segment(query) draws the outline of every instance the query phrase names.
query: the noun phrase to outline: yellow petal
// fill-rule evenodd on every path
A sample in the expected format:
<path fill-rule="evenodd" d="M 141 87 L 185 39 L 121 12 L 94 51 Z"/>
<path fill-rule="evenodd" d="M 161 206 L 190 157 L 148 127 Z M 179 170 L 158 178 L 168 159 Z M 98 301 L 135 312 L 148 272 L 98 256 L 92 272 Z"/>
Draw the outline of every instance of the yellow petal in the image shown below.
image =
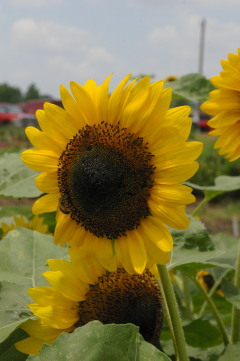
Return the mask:
<path fill-rule="evenodd" d="M 63 330 L 56 329 L 48 325 L 44 324 L 39 320 L 31 320 L 21 325 L 21 329 L 22 329 L 26 332 L 32 337 L 39 339 L 42 339 L 42 341 L 46 341 L 48 343 L 57 338 L 63 331 Z"/>
<path fill-rule="evenodd" d="M 174 166 L 170 168 L 166 169 L 164 169 L 158 172 L 157 177 L 155 177 L 155 183 L 158 184 L 175 184 L 183 182 L 190 178 L 195 174 L 199 167 L 199 165 L 196 161 L 191 164 L 184 165 L 178 166 Z"/>
<path fill-rule="evenodd" d="M 63 148 L 62 144 L 55 139 L 51 137 L 47 134 L 42 132 L 36 128 L 34 127 L 29 127 L 31 126 L 27 127 L 25 131 L 28 138 L 31 143 L 35 148 L 42 149 L 46 149 L 52 151 L 58 155 L 59 157 L 64 148 Z"/>
<path fill-rule="evenodd" d="M 53 194 L 48 194 L 41 197 L 35 202 L 32 208 L 33 215 L 34 214 L 41 214 L 47 212 L 52 212 L 57 210 L 59 198 L 59 193 L 55 193 Z"/>
<path fill-rule="evenodd" d="M 140 233 L 136 230 L 133 231 L 127 232 L 127 241 L 129 253 L 132 263 L 135 272 L 141 274 L 142 274 L 146 266 L 147 260 L 147 256 L 144 243 Z"/>
<path fill-rule="evenodd" d="M 28 337 L 14 344 L 14 345 L 18 351 L 19 351 L 25 354 L 34 355 L 38 355 L 44 343 L 44 341 L 43 339 L 39 339 L 32 337 Z"/>
<path fill-rule="evenodd" d="M 189 204 L 195 202 L 195 198 L 191 193 L 192 189 L 189 187 L 181 184 L 171 185 L 166 185 L 156 184 L 151 190 L 151 198 L 153 202 L 160 204 L 167 205 L 176 206 L 184 204 Z"/>
<path fill-rule="evenodd" d="M 129 74 L 124 78 L 114 90 L 110 96 L 108 106 L 108 118 L 110 123 L 113 124 L 117 124 L 117 123 L 120 118 L 122 111 L 123 102 L 124 96 L 124 92 L 123 90 L 129 80 L 129 79 L 131 75 Z"/>
<path fill-rule="evenodd" d="M 135 272 L 129 253 L 127 237 L 125 236 L 123 236 L 116 240 L 115 244 L 115 248 L 117 257 L 125 270 L 130 274 L 134 274 Z"/>
<path fill-rule="evenodd" d="M 58 176 L 57 172 L 44 172 L 35 178 L 35 183 L 38 189 L 42 191 L 44 193 L 55 193 L 59 192 L 58 183 Z"/>
<path fill-rule="evenodd" d="M 78 105 L 82 115 L 86 123 L 90 125 L 96 124 L 99 120 L 99 118 L 97 110 L 96 105 L 92 98 L 83 86 L 75 82 L 70 82 L 71 90 Z"/>
<path fill-rule="evenodd" d="M 55 265 L 55 271 L 50 271 L 44 272 L 43 275 L 52 286 L 61 294 L 65 297 L 73 301 L 79 302 L 85 299 L 86 290 L 88 289 L 87 285 L 79 280 L 74 273 L 74 266 L 70 263 L 66 261 L 62 260 L 48 260 L 50 268 L 53 269 L 53 262 Z"/>
<path fill-rule="evenodd" d="M 57 213 L 57 220 L 55 229 L 54 234 L 54 240 L 55 244 L 60 244 L 62 247 L 66 242 L 70 242 L 76 230 L 77 226 L 76 222 L 72 221 L 69 215 L 66 215 L 59 211 Z"/>
<path fill-rule="evenodd" d="M 50 306 L 38 308 L 40 307 L 34 304 L 33 305 L 29 305 L 29 307 L 34 314 L 44 323 L 48 325 L 61 330 L 69 328 L 73 326 L 78 320 L 78 315 L 77 311 L 78 309 L 77 307 L 73 307 L 70 309 L 63 309 L 60 305 L 59 307 L 55 306 L 54 307 Z"/>
<path fill-rule="evenodd" d="M 21 155 L 22 161 L 28 166 L 33 169 L 37 171 L 44 172 L 52 172 L 57 171 L 58 167 L 58 155 L 55 153 L 49 150 L 40 150 L 31 149 L 24 151 Z"/>
<path fill-rule="evenodd" d="M 142 233 L 145 243 L 148 242 L 154 243 L 160 250 L 164 252 L 168 252 L 172 251 L 173 247 L 173 242 L 171 234 L 163 222 L 160 221 L 155 217 L 150 216 L 145 219 L 142 220 L 140 225 L 139 230 Z"/>
<path fill-rule="evenodd" d="M 188 227 L 190 222 L 188 218 L 181 208 L 179 207 L 169 207 L 157 204 L 149 200 L 149 205 L 151 213 L 157 217 L 164 223 L 176 229 L 184 229 Z"/>

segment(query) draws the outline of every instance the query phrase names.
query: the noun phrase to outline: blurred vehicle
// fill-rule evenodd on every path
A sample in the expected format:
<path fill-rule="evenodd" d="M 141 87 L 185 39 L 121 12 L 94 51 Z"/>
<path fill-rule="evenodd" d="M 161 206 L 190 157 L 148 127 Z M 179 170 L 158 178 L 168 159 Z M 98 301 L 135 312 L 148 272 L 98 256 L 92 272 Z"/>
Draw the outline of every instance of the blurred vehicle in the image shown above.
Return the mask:
<path fill-rule="evenodd" d="M 14 104 L 8 103 L 0 103 L 0 124 L 3 125 L 12 124 L 18 127 L 25 127 L 31 125 L 36 127 L 37 123 L 35 115 L 25 113 L 20 106 Z"/>
<path fill-rule="evenodd" d="M 23 103 L 21 103 L 18 105 L 22 108 L 23 112 L 31 114 L 35 114 L 36 110 L 41 109 L 43 109 L 45 101 L 46 102 L 47 102 L 57 105 L 61 107 L 63 106 L 61 100 L 57 100 L 50 98 L 47 98 L 43 99 L 39 99 L 29 100 Z"/>
<path fill-rule="evenodd" d="M 199 116 L 199 120 L 197 124 L 197 128 L 202 132 L 208 132 L 212 130 L 214 130 L 208 125 L 208 121 L 212 118 L 211 116 L 206 114 L 202 112 L 200 112 Z"/>

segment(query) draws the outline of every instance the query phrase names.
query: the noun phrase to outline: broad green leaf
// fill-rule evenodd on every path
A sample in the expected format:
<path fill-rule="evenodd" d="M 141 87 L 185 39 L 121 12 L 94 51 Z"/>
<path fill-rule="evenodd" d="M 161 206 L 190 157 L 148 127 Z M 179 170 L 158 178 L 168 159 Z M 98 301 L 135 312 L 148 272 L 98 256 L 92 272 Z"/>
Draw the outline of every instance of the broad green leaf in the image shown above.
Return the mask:
<path fill-rule="evenodd" d="M 165 82 L 165 87 L 171 87 L 173 92 L 173 97 L 178 98 L 182 98 L 191 101 L 203 101 L 207 99 L 210 91 L 214 89 L 214 88 L 210 81 L 202 75 L 198 73 L 192 73 L 183 76 L 173 82 Z"/>
<path fill-rule="evenodd" d="M 222 175 L 215 178 L 215 185 L 211 186 L 201 186 L 188 182 L 184 183 L 187 185 L 195 189 L 202 190 L 205 195 L 206 198 L 210 200 L 223 193 L 228 192 L 235 191 L 240 189 L 240 176 L 232 176 Z"/>
<path fill-rule="evenodd" d="M 223 343 L 219 344 L 219 345 L 207 348 L 201 348 L 200 345 L 197 347 L 190 346 L 188 343 L 187 348 L 189 357 L 193 358 L 194 361 L 217 361 L 219 356 L 223 351 L 224 347 Z M 163 330 L 161 334 L 160 341 L 163 352 L 170 356 L 173 356 L 173 360 L 175 360 L 174 353 L 174 349 L 173 344 L 171 339 L 171 335 L 169 330 Z"/>
<path fill-rule="evenodd" d="M 44 285 L 46 281 L 41 275 L 44 271 L 48 270 L 46 260 L 52 258 L 67 258 L 67 248 L 54 245 L 53 236 L 44 234 L 24 228 L 17 228 L 9 232 L 5 238 L 0 241 L 0 268 L 1 280 L 4 280 L 18 284 L 22 284 L 26 289 L 40 285 Z"/>
<path fill-rule="evenodd" d="M 0 293 L 0 341 L 4 340 L 17 327 L 22 323 L 28 320 L 32 315 L 27 306 L 31 301 L 26 291 L 29 288 L 47 284 L 46 280 L 42 277 L 42 272 L 48 270 L 46 263 L 47 258 L 67 258 L 67 248 L 55 246 L 53 241 L 53 237 L 30 230 L 22 228 L 18 228 L 6 234 L 8 235 L 0 241 L 0 271 L 2 286 Z"/>
<path fill-rule="evenodd" d="M 32 318 L 32 314 L 28 308 L 27 305 L 31 302 L 30 298 L 26 292 L 25 288 L 21 285 L 4 281 L 0 283 L 0 336 L 0 343 L 10 334 L 22 323 Z"/>
<path fill-rule="evenodd" d="M 221 334 L 220 334 L 219 330 L 208 321 L 206 320 L 198 319 L 193 321 L 189 324 L 183 327 L 186 341 L 190 346 L 200 348 L 207 348 L 215 346 L 221 344 L 222 340 Z"/>
<path fill-rule="evenodd" d="M 168 267 L 170 269 L 177 266 L 194 262 L 199 263 L 209 264 L 208 260 L 214 259 L 215 257 L 219 256 L 225 252 L 220 250 L 216 250 L 212 241 L 205 227 L 202 222 L 192 217 L 190 217 L 191 222 L 189 227 L 185 230 L 172 230 L 172 234 L 174 241 L 174 249 L 171 261 Z"/>
<path fill-rule="evenodd" d="M 240 289 L 234 286 L 231 282 L 224 280 L 222 283 L 221 288 L 224 294 L 226 299 L 238 309 L 240 309 Z"/>
<path fill-rule="evenodd" d="M 218 250 L 222 250 L 223 252 L 222 254 L 218 256 L 213 259 L 211 259 L 211 264 L 217 266 L 231 269 L 235 269 L 236 265 L 236 260 L 238 249 L 238 241 L 233 237 L 229 235 L 221 233 L 217 233 L 219 234 L 213 235 L 211 237 Z"/>
<path fill-rule="evenodd" d="M 48 360 L 57 361 L 101 361 L 105 360 L 130 361 L 171 361 L 168 357 L 150 344 L 143 340 L 142 336 L 140 335 L 136 326 L 131 324 L 120 325 L 112 324 L 104 325 L 98 321 L 93 321 L 82 327 L 77 328 L 72 334 L 63 334 L 56 340 L 52 346 L 44 345 L 40 352 L 40 356 L 29 356 L 27 361 L 44 361 Z"/>
<path fill-rule="evenodd" d="M 38 197 L 41 193 L 36 187 L 34 182 L 34 178 L 39 174 L 32 170 L 25 165 L 21 160 L 19 153 L 12 153 L 10 154 L 6 153 L 0 156 L 0 196 L 9 197 L 22 198 L 26 197 L 29 198 L 33 198 Z"/>
<path fill-rule="evenodd" d="M 16 342 L 21 340 L 27 337 L 28 336 L 26 332 L 25 332 L 21 329 L 16 329 L 11 335 L 10 337 L 0 344 L 0 360 L 3 361 L 24 361 L 27 359 L 28 355 L 22 353 L 17 350 L 14 345 Z"/>
<path fill-rule="evenodd" d="M 223 354 L 222 354 L 218 360 L 219 361 L 239 361 L 240 351 L 240 342 L 236 342 L 238 343 L 228 345 L 226 348 L 226 349 Z"/>
<path fill-rule="evenodd" d="M 213 347 L 205 349 L 202 348 L 188 347 L 188 352 L 189 356 L 193 358 L 193 360 L 211 361 L 217 361 L 219 356 L 223 351 L 224 350 L 224 346 L 225 345 L 221 344 L 220 345 Z"/>

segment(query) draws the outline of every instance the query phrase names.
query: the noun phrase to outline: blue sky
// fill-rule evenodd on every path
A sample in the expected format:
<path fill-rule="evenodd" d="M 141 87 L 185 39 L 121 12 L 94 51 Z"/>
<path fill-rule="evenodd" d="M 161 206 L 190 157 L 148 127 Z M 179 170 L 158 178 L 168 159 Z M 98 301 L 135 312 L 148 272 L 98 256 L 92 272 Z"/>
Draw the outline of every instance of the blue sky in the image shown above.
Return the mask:
<path fill-rule="evenodd" d="M 240 0 L 169 0 L 0 0 L 0 38 L 1 50 L 0 83 L 6 82 L 19 87 L 24 91 L 30 83 L 34 82 L 42 93 L 47 93 L 57 98 L 59 97 L 59 84 L 67 84 L 72 80 L 83 83 L 89 78 L 93 78 L 100 84 L 108 74 L 113 73 L 112 88 L 128 73 L 135 75 L 140 73 L 149 74 L 155 74 L 156 79 L 163 79 L 169 75 L 181 76 L 191 72 L 197 72 L 199 51 L 200 25 L 202 19 L 206 18 L 206 30 L 204 68 L 204 76 L 209 77 L 218 74 L 221 69 L 219 60 L 227 58 L 228 52 L 236 52 L 240 44 L 240 24 L 239 20 L 240 8 Z"/>

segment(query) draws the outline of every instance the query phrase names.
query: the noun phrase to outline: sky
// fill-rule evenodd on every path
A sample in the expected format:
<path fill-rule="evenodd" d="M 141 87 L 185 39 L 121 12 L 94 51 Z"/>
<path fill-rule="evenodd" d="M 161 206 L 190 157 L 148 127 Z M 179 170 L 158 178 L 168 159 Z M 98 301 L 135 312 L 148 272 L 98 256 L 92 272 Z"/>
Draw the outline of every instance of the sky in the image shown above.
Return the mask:
<path fill-rule="evenodd" d="M 164 79 L 170 75 L 180 76 L 198 72 L 199 62 L 200 26 L 202 19 L 206 20 L 203 73 L 208 78 L 218 74 L 221 69 L 220 60 L 227 58 L 228 53 L 236 53 L 240 45 L 240 0 L 78 0 L 0 0 L 0 44 L 1 48 L 0 69 L 0 84 L 6 82 L 12 86 L 17 86 L 24 92 L 30 84 L 34 82 L 41 93 L 48 94 L 55 98 L 59 98 L 59 84 L 69 86 L 69 82 L 73 80 L 82 84 L 91 77 L 99 84 L 111 73 L 113 73 L 111 85 L 113 89 L 126 74 L 155 74 L 155 80 Z"/>

